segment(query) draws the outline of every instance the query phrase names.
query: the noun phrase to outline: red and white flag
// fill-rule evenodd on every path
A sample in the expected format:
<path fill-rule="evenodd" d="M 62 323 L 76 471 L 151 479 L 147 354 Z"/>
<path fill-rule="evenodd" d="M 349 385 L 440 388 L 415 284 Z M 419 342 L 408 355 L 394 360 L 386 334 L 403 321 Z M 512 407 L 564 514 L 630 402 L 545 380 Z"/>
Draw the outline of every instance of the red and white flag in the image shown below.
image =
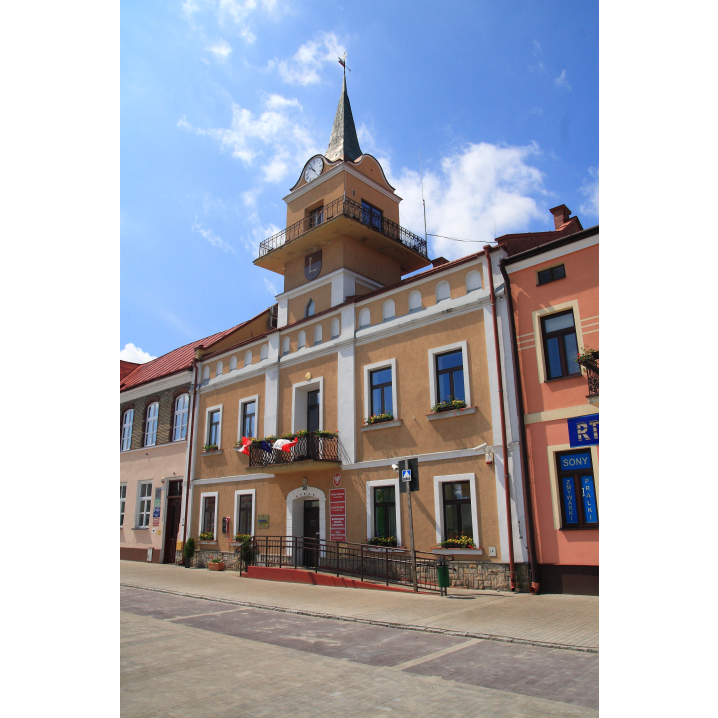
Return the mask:
<path fill-rule="evenodd" d="M 291 451 L 291 448 L 297 444 L 299 438 L 295 438 L 292 440 L 282 439 L 278 439 L 273 445 L 273 449 L 278 450 L 286 451 L 287 452 Z"/>
<path fill-rule="evenodd" d="M 240 449 L 240 453 L 243 453 L 249 455 L 249 447 L 251 443 L 251 438 L 243 437 L 241 437 L 242 444 L 242 448 Z"/>

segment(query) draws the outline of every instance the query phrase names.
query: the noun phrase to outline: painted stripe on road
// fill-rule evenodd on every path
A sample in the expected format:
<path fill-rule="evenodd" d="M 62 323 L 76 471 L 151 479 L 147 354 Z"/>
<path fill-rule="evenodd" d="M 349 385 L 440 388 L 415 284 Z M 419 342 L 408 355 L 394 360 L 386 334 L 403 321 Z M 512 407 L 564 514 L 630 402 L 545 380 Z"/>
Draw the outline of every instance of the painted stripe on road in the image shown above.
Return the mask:
<path fill-rule="evenodd" d="M 391 667 L 394 670 L 403 670 L 449 654 L 476 644 L 482 642 L 483 639 L 472 639 L 457 645 L 440 650 L 422 657 L 411 660 Z"/>

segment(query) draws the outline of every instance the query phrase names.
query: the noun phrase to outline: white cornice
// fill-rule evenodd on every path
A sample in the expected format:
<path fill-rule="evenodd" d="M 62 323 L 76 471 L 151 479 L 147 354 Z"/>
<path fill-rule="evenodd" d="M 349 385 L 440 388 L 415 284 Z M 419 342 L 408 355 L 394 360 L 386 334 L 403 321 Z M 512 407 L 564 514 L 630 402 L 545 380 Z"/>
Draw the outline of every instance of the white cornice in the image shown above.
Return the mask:
<path fill-rule="evenodd" d="M 190 486 L 201 485 L 205 485 L 223 483 L 229 483 L 238 481 L 261 480 L 261 479 L 274 478 L 275 475 L 271 473 L 257 473 L 259 474 L 242 475 L 238 475 L 226 477 L 222 477 L 199 479 L 195 479 Z"/>
<path fill-rule="evenodd" d="M 120 392 L 120 401 L 122 404 L 171 388 L 187 383 L 190 383 L 192 379 L 192 371 L 186 371 L 143 384 L 135 388 Z"/>

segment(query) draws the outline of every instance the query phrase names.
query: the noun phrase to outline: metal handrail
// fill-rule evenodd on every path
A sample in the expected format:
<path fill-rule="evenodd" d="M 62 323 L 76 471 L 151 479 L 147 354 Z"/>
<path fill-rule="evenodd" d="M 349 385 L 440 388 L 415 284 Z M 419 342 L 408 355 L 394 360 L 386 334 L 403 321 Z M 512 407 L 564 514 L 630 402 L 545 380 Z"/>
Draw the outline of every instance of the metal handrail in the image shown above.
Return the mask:
<path fill-rule="evenodd" d="M 301 236 L 312 229 L 329 220 L 341 216 L 349 217 L 371 227 L 382 234 L 401 243 L 426 258 L 428 257 L 426 240 L 398 224 L 363 207 L 359 202 L 346 198 L 338 198 L 316 210 L 309 216 L 298 221 L 261 242 L 259 248 L 259 258 Z"/>
<path fill-rule="evenodd" d="M 284 451 L 280 449 L 274 449 L 267 451 L 261 447 L 261 443 L 251 443 L 249 449 L 249 468 L 311 460 L 322 461 L 340 462 L 338 437 L 321 437 L 312 432 L 298 438 L 297 444 L 292 447 L 290 451 Z"/>
<path fill-rule="evenodd" d="M 583 365 L 586 370 L 589 390 L 589 397 L 598 396 L 599 394 L 599 352 L 596 351 L 592 360 L 584 362 Z"/>

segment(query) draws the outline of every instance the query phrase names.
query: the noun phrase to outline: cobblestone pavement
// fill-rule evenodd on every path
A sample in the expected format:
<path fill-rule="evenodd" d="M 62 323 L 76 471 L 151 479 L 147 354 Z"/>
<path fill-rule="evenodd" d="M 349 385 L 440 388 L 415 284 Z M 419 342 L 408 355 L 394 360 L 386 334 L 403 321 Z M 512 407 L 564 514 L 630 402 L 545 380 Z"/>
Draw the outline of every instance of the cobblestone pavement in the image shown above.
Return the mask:
<path fill-rule="evenodd" d="M 510 718 L 552 716 L 598 716 L 598 655 L 592 654 L 374 626 L 238 606 L 141 589 L 122 588 L 121 593 L 121 714 L 129 718 L 214 718 L 275 716 L 298 718 L 317 716 L 421 716 Z"/>
<path fill-rule="evenodd" d="M 246 602 L 251 604 L 353 619 L 385 622 L 398 625 L 429 628 L 525 642 L 537 645 L 568 647 L 592 651 L 598 651 L 598 597 L 586 596 L 516 594 L 450 589 L 448 598 L 410 593 L 340 588 L 276 582 L 250 579 L 229 571 L 219 572 L 121 560 L 121 581 L 123 585 L 148 587 L 218 599 Z"/>

